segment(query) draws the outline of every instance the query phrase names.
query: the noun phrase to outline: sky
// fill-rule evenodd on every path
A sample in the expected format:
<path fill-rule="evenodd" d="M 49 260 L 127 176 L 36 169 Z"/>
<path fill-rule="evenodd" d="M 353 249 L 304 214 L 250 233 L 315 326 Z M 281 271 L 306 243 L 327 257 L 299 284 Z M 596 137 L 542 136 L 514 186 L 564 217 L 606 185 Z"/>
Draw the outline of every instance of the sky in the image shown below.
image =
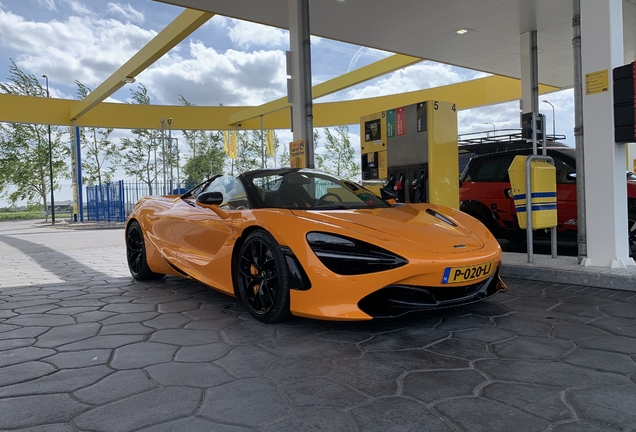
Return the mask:
<path fill-rule="evenodd" d="M 125 2 L 94 0 L 0 0 L 0 82 L 9 78 L 9 66 L 12 59 L 23 70 L 36 76 L 48 75 L 51 97 L 77 98 L 76 80 L 93 89 L 108 77 L 182 12 L 181 8 L 148 0 L 132 0 Z M 215 16 L 137 77 L 137 83 L 125 86 L 109 98 L 109 102 L 129 102 L 131 86 L 142 84 L 148 89 L 152 104 L 178 104 L 180 95 L 196 105 L 258 105 L 283 96 L 286 92 L 285 51 L 289 49 L 288 31 L 219 16 Z M 315 102 L 357 99 L 417 90 L 455 83 L 486 76 L 481 72 L 425 61 L 320 99 Z M 386 57 L 391 53 L 312 36 L 312 83 L 317 84 Z M 516 101 L 458 112 L 459 134 L 488 130 L 495 129 L 519 128 L 519 102 Z M 573 94 L 571 89 L 540 96 L 555 106 L 556 133 L 566 135 L 565 143 L 574 147 L 573 128 Z M 542 102 L 540 109 L 547 117 L 548 134 L 552 132 L 552 107 Z M 56 192 L 56 200 L 70 199 L 70 185 L 63 183 L 63 190 Z M 350 125 L 351 141 L 357 149 L 359 125 Z M 281 143 L 291 141 L 291 132 L 277 131 Z M 110 136 L 116 140 L 129 134 L 127 130 L 117 130 Z"/>

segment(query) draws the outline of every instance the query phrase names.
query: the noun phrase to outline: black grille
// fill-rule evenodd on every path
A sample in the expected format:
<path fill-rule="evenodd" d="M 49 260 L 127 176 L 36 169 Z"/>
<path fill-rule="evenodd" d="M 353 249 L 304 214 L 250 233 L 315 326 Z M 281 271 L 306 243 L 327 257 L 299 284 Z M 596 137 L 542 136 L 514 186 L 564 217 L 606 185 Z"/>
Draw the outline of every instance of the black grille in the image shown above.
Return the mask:
<path fill-rule="evenodd" d="M 471 303 L 483 300 L 497 293 L 499 282 L 499 269 L 488 280 L 466 286 L 458 287 L 451 286 L 442 288 L 436 287 L 425 287 L 405 285 L 389 285 L 365 297 L 358 303 L 358 307 L 364 312 L 375 318 L 392 317 L 400 316 L 410 312 L 437 309 Z"/>

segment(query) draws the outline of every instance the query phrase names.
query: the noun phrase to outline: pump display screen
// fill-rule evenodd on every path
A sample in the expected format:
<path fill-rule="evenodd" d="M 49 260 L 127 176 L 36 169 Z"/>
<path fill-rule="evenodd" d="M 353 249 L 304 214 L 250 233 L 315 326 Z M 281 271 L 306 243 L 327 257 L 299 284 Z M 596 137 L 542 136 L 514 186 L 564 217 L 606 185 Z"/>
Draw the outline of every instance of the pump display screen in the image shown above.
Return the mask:
<path fill-rule="evenodd" d="M 376 141 L 381 140 L 381 123 L 380 119 L 377 119 L 365 122 L 365 142 L 372 142 Z"/>

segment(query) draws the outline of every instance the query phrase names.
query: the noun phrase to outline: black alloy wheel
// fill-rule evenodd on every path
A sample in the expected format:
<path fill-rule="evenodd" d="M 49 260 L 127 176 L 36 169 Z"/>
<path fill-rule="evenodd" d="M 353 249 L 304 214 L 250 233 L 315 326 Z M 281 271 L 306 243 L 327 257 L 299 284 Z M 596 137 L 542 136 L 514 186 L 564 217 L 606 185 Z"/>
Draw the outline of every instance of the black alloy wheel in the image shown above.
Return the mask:
<path fill-rule="evenodd" d="M 160 278 L 164 275 L 152 272 L 147 263 L 146 254 L 145 243 L 142 230 L 138 222 L 135 220 L 130 223 L 126 232 L 126 250 L 129 269 L 133 278 L 140 281 Z"/>
<path fill-rule="evenodd" d="M 259 230 L 251 233 L 241 247 L 238 258 L 237 277 L 239 292 L 244 305 L 256 320 L 268 323 L 282 320 L 288 318 L 290 314 L 290 295 L 288 286 L 287 273 L 284 266 L 284 257 L 276 240 L 267 231 Z"/>

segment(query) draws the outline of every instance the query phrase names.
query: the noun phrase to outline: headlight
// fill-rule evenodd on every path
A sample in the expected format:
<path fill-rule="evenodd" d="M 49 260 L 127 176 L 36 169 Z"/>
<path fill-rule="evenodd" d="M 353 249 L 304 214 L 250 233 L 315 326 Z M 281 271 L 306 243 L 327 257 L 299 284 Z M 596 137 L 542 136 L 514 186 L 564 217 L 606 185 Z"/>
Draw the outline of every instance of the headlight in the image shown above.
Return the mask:
<path fill-rule="evenodd" d="M 359 240 L 337 235 L 319 232 L 309 232 L 306 237 L 311 249 L 325 266 L 334 273 L 344 275 L 366 274 L 388 270 L 405 265 L 408 261 L 403 258 L 376 246 Z"/>

